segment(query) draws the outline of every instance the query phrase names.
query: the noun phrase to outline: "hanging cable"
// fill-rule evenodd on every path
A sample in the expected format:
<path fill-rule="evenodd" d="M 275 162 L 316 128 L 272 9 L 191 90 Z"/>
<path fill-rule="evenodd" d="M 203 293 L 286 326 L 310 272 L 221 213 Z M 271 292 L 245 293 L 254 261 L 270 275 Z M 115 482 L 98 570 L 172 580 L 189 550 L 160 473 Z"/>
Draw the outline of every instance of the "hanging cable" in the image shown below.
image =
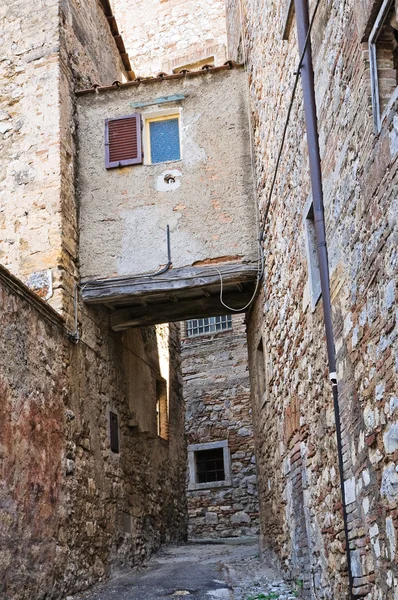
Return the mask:
<path fill-rule="evenodd" d="M 307 49 L 315 19 L 321 0 L 318 0 L 313 13 L 304 46 L 295 75 L 295 78 L 288 110 L 272 182 L 265 209 L 262 225 L 260 222 L 258 203 L 257 187 L 255 177 L 254 152 L 252 130 L 252 123 L 250 107 L 250 87 L 247 75 L 248 112 L 251 168 L 256 209 L 256 222 L 260 230 L 261 225 L 261 230 L 258 239 L 258 256 L 259 268 L 254 292 L 251 299 L 244 307 L 238 308 L 233 308 L 226 304 L 223 299 L 223 278 L 222 274 L 218 269 L 214 267 L 220 277 L 220 303 L 228 310 L 234 312 L 242 312 L 248 309 L 254 300 L 257 294 L 260 282 L 264 272 L 264 255 L 262 247 L 263 236 L 274 190 L 276 183 L 290 119 L 299 82 L 301 70 Z M 239 0 L 239 9 L 241 25 L 242 41 L 242 51 L 244 64 L 247 70 L 246 38 L 241 0 Z"/>
<path fill-rule="evenodd" d="M 223 297 L 223 277 L 221 271 L 215 267 L 212 268 L 219 274 L 220 280 L 220 303 L 226 308 L 230 311 L 239 313 L 244 311 L 251 305 L 255 298 L 263 275 L 264 267 L 264 257 L 261 246 L 261 244 L 259 241 L 260 250 L 259 257 L 261 266 L 258 272 L 255 288 L 253 292 L 252 296 L 249 302 L 244 306 L 240 308 L 233 308 L 229 306 L 224 302 Z"/>
<path fill-rule="evenodd" d="M 259 238 L 260 245 L 263 240 L 263 237 L 270 208 L 272 198 L 278 174 L 283 151 L 286 139 L 287 132 L 294 103 L 300 77 L 301 70 L 308 46 L 313 26 L 317 12 L 322 0 L 317 0 L 311 20 L 302 53 L 295 74 L 295 78 L 290 101 L 288 109 L 280 146 L 270 189 L 265 207 Z"/>

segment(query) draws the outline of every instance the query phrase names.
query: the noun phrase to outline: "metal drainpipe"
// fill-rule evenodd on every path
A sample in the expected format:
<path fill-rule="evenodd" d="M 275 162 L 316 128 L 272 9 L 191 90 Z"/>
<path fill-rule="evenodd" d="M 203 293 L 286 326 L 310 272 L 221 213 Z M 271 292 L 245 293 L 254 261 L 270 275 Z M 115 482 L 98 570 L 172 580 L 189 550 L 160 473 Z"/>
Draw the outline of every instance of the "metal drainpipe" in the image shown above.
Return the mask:
<path fill-rule="evenodd" d="M 317 242 L 317 251 L 319 263 L 326 339 L 330 380 L 332 384 L 336 430 L 341 491 L 349 584 L 349 598 L 353 600 L 353 579 L 352 574 L 345 492 L 341 427 L 336 370 L 336 358 L 331 310 L 330 284 L 324 213 L 324 208 L 321 166 L 318 131 L 311 43 L 309 39 L 301 70 L 307 137 L 308 150 L 312 191 L 313 208 Z M 309 13 L 308 0 L 294 0 L 295 4 L 299 50 L 301 55 L 304 50 L 309 28 Z"/>

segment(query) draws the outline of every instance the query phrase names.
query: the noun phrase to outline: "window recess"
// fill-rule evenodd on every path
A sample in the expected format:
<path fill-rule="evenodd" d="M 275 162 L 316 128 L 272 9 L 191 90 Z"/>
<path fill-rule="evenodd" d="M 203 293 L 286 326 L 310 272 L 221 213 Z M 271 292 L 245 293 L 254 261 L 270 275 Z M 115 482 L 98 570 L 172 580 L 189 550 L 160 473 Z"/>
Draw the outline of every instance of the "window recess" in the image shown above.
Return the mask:
<path fill-rule="evenodd" d="M 110 448 L 112 452 L 118 454 L 120 450 L 119 449 L 119 432 L 118 415 L 113 412 L 109 412 L 110 420 Z"/>
<path fill-rule="evenodd" d="M 231 486 L 232 482 L 231 478 L 230 455 L 227 440 L 212 442 L 207 442 L 196 444 L 188 445 L 189 483 L 188 490 L 194 490 L 225 487 Z"/>
<path fill-rule="evenodd" d="M 105 120 L 105 166 L 107 169 L 137 164 L 142 164 L 141 119 L 139 112 L 134 114 Z"/>
<path fill-rule="evenodd" d="M 158 436 L 168 441 L 169 435 L 169 426 L 168 403 L 167 381 L 162 378 L 156 380 L 156 395 L 157 403 L 156 401 L 157 424 L 157 432 Z"/>
<path fill-rule="evenodd" d="M 369 47 L 374 127 L 376 133 L 380 132 L 382 120 L 387 111 L 389 106 L 398 96 L 398 24 L 395 0 L 384 0 L 375 22 L 374 26 L 369 39 Z"/>
<path fill-rule="evenodd" d="M 147 112 L 142 114 L 144 121 L 144 151 L 145 163 L 146 165 L 177 161 L 181 160 L 182 155 L 181 132 L 181 109 L 175 108 L 173 109 L 162 110 Z"/>
<path fill-rule="evenodd" d="M 186 331 L 187 337 L 196 337 L 202 335 L 210 334 L 232 329 L 232 318 L 230 314 L 226 316 L 219 316 L 206 318 L 196 319 L 191 320 L 187 321 L 187 327 Z"/>

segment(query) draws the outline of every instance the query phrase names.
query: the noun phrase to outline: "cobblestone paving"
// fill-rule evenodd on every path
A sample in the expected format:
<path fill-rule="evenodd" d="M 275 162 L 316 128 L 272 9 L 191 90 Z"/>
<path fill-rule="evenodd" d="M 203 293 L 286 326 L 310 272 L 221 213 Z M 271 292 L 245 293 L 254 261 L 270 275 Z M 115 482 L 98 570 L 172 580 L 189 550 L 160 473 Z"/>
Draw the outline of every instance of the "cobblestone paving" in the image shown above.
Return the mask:
<path fill-rule="evenodd" d="M 68 596 L 66 600 L 173 600 L 173 598 L 184 597 L 188 600 L 293 600 L 300 596 L 300 589 L 290 589 L 272 568 L 260 563 L 258 556 L 258 545 L 252 538 L 242 540 L 229 540 L 222 543 L 190 543 L 166 547 L 161 551 L 146 565 L 139 570 L 126 572 L 91 590 L 74 596 Z"/>
<path fill-rule="evenodd" d="M 283 581 L 273 569 L 260 562 L 257 551 L 250 556 L 240 557 L 231 560 L 227 559 L 225 566 L 227 570 L 229 582 L 232 589 L 231 600 L 294 600 L 302 597 L 300 582 L 291 587 Z"/>

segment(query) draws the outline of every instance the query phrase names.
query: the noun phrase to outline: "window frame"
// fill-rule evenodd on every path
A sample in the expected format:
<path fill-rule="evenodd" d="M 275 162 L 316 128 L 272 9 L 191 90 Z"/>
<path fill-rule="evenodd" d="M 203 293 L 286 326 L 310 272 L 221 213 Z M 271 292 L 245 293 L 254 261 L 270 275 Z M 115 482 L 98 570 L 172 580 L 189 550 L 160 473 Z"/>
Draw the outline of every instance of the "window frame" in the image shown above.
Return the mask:
<path fill-rule="evenodd" d="M 195 318 L 185 321 L 185 334 L 187 339 L 192 339 L 199 338 L 205 336 L 211 336 L 233 330 L 233 326 L 232 315 L 216 315 L 212 317 Z M 226 318 L 226 321 L 222 321 L 219 323 L 214 323 L 213 326 L 221 325 L 225 322 L 228 327 L 217 329 L 214 331 L 195 333 L 191 334 L 189 332 L 194 329 L 198 329 L 202 328 L 198 325 L 197 327 L 189 326 L 189 323 L 192 323 L 194 321 L 203 321 L 206 319 L 213 319 L 211 318 L 218 319 Z M 207 327 L 204 324 L 202 327 Z"/>
<path fill-rule="evenodd" d="M 158 377 L 156 380 L 156 407 L 157 429 L 157 433 L 158 437 L 166 441 L 169 441 L 169 400 L 167 380 L 162 377 Z"/>
<path fill-rule="evenodd" d="M 189 475 L 188 490 L 190 491 L 207 489 L 231 487 L 232 485 L 230 452 L 228 445 L 228 440 L 219 440 L 221 441 L 207 442 L 188 445 L 188 469 Z M 223 448 L 223 453 L 224 471 L 225 479 L 221 481 L 217 481 L 201 483 L 197 483 L 196 457 L 196 453 L 201 451 L 218 449 Z"/>
<path fill-rule="evenodd" d="M 382 127 L 382 123 L 385 117 L 391 109 L 391 105 L 398 99 L 398 84 L 396 87 L 389 100 L 382 114 L 381 112 L 379 86 L 379 81 L 377 63 L 377 43 L 378 37 L 384 25 L 389 12 L 395 0 L 384 0 L 382 5 L 378 13 L 368 41 L 369 47 L 370 72 L 374 129 L 376 134 L 380 133 Z"/>
<path fill-rule="evenodd" d="M 182 135 L 182 108 L 177 107 L 167 109 L 154 111 L 149 111 L 141 113 L 141 115 L 143 122 L 143 149 L 144 165 L 150 166 L 181 162 L 183 154 Z M 180 150 L 180 158 L 159 162 L 153 163 L 151 153 L 150 123 L 153 122 L 170 120 L 177 117 L 178 121 L 178 126 Z"/>

